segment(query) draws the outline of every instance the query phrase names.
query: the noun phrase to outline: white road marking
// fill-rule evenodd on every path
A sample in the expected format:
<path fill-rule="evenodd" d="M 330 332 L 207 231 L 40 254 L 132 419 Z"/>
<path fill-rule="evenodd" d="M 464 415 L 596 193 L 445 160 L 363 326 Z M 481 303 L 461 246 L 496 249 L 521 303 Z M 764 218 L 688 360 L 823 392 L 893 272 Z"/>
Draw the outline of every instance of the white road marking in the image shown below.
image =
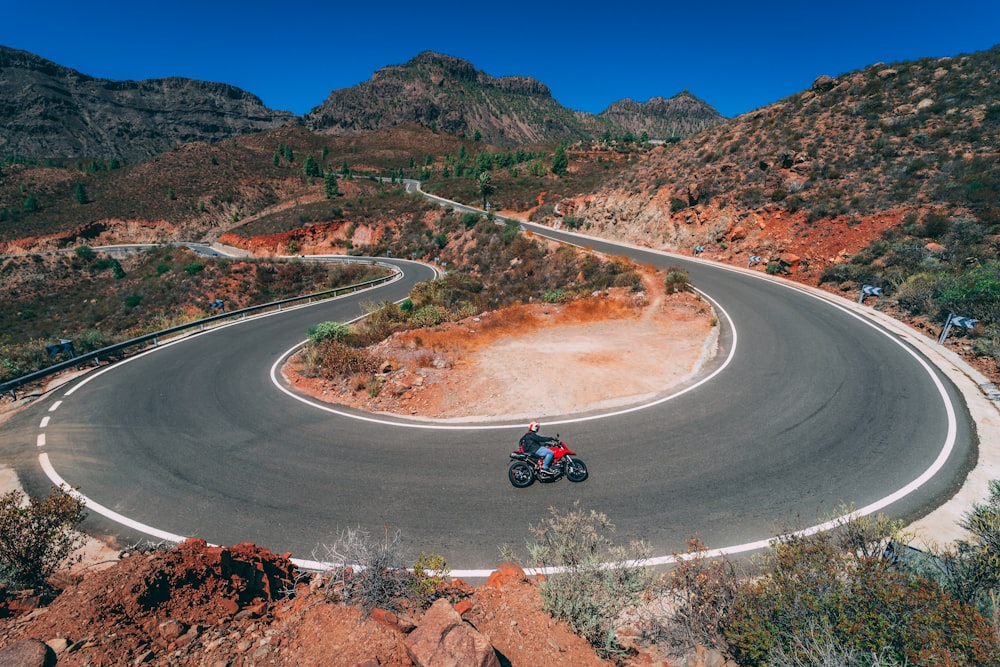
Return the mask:
<path fill-rule="evenodd" d="M 50 416 L 45 416 L 41 421 L 39 428 L 46 428 L 50 420 Z"/>
<path fill-rule="evenodd" d="M 43 447 L 46 443 L 46 437 L 44 433 L 38 435 L 37 440 L 37 447 Z"/>
<path fill-rule="evenodd" d="M 55 410 L 59 408 L 62 403 L 61 399 L 58 401 L 54 402 L 52 406 L 50 407 L 48 411 L 50 412 L 54 412 Z"/>
<path fill-rule="evenodd" d="M 278 378 L 281 367 L 287 358 L 304 345 L 307 341 L 302 341 L 279 356 L 271 368 L 270 374 L 271 380 L 276 388 L 294 399 L 320 410 L 340 416 L 366 422 L 406 428 L 448 430 L 491 430 L 516 427 L 509 424 L 496 423 L 475 425 L 471 424 L 447 424 L 430 421 L 421 422 L 391 421 L 376 417 L 345 412 L 326 404 L 322 404 L 295 393 L 282 384 Z M 728 323 L 732 332 L 732 343 L 726 360 L 713 372 L 690 386 L 656 400 L 610 412 L 593 415 L 546 422 L 549 426 L 577 423 L 617 416 L 647 409 L 665 403 L 691 391 L 710 381 L 725 370 L 735 357 L 738 339 L 736 327 L 726 311 L 710 297 L 700 290 L 696 290 L 705 298 L 712 302 L 713 306 Z"/>
<path fill-rule="evenodd" d="M 933 463 L 916 479 L 893 493 L 847 515 L 789 534 L 797 536 L 805 536 L 832 529 L 853 518 L 875 513 L 917 490 L 939 472 L 954 449 L 957 437 L 957 419 L 954 407 L 943 384 L 924 359 L 890 332 L 832 300 L 779 281 L 769 280 L 773 284 L 777 284 L 820 300 L 871 327 L 910 354 L 925 370 L 938 390 L 947 413 L 947 434 L 940 453 Z M 396 422 L 343 412 L 300 397 L 284 387 L 277 380 L 277 370 L 286 358 L 303 345 L 303 341 L 280 356 L 271 369 L 271 378 L 276 387 L 284 393 L 313 407 L 335 414 L 363 421 L 412 428 L 460 430 L 480 430 L 511 427 L 500 425 L 451 425 Z M 39 459 L 44 471 L 55 484 L 86 503 L 87 508 L 133 529 L 171 542 L 182 542 L 186 537 L 166 532 L 130 519 L 96 503 L 70 488 L 59 476 L 51 465 L 46 454 L 40 454 Z M 634 412 L 663 403 L 689 391 L 712 379 L 728 366 L 734 357 L 737 340 L 736 328 L 726 312 L 712 300 L 713 304 L 730 324 L 733 335 L 732 349 L 723 365 L 701 381 L 683 390 L 649 403 L 605 414 L 565 420 L 551 424 L 574 423 Z M 766 548 L 781 537 L 775 537 L 706 551 L 700 554 L 657 557 L 625 564 L 640 566 L 650 566 L 670 564 L 693 557 L 702 556 L 711 558 L 748 552 Z M 461 578 L 488 577 L 494 570 L 459 570 L 450 571 L 451 576 Z M 110 366 L 89 376 L 68 391 L 67 396 L 87 382 L 106 371 L 158 349 L 154 349 Z M 318 570 L 327 569 L 331 564 L 311 560 L 291 559 L 299 567 Z M 684 259 L 710 264 L 717 268 L 749 275 L 761 280 L 768 280 L 765 276 L 714 263 L 685 257 Z M 561 572 L 564 568 L 533 568 L 524 570 L 529 574 L 553 574 Z M 60 406 L 61 400 L 53 405 L 50 412 Z"/>
<path fill-rule="evenodd" d="M 109 519 L 133 529 L 164 540 L 177 543 L 184 541 L 186 537 L 167 532 L 130 519 L 90 499 L 69 486 L 59 475 L 51 465 L 47 454 L 39 454 L 39 461 L 43 470 L 52 482 L 70 496 L 83 501 L 87 510 L 95 512 Z"/>

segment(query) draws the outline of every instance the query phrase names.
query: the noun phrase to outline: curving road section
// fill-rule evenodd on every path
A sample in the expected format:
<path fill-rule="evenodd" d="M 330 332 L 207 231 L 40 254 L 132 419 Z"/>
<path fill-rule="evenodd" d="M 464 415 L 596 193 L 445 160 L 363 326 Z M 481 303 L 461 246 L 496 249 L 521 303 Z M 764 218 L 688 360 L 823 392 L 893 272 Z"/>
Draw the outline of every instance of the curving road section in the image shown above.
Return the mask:
<path fill-rule="evenodd" d="M 360 527 L 378 537 L 387 526 L 400 529 L 409 550 L 441 553 L 457 575 L 473 576 L 496 566 L 500 545 L 520 547 L 548 508 L 568 508 L 576 501 L 606 513 L 617 527 L 616 540 L 645 539 L 663 559 L 696 532 L 708 546 L 738 550 L 784 531 L 812 526 L 845 504 L 911 519 L 944 502 L 958 487 L 977 457 L 974 436 L 962 400 L 949 381 L 897 337 L 847 309 L 788 285 L 718 265 L 588 238 L 587 246 L 659 266 L 682 265 L 720 312 L 720 353 L 708 376 L 653 404 L 600 415 L 540 415 L 545 433 L 559 432 L 589 465 L 591 477 L 583 484 L 539 484 L 517 491 L 506 480 L 507 453 L 524 429 L 519 423 L 444 425 L 397 418 L 376 419 L 347 410 L 318 407 L 274 386 L 272 371 L 315 322 L 358 318 L 367 302 L 404 299 L 413 283 L 433 277 L 431 268 L 400 261 L 404 278 L 383 288 L 216 329 L 112 366 L 48 397 L 7 425 L 20 446 L 12 456 L 29 493 L 43 491 L 54 474 L 106 511 L 89 519 L 91 530 L 106 530 L 129 540 L 195 535 L 221 545 L 247 541 L 302 559 L 323 560 L 328 545 L 345 529 Z M 535 227 L 537 232 L 579 243 L 581 237 Z"/>

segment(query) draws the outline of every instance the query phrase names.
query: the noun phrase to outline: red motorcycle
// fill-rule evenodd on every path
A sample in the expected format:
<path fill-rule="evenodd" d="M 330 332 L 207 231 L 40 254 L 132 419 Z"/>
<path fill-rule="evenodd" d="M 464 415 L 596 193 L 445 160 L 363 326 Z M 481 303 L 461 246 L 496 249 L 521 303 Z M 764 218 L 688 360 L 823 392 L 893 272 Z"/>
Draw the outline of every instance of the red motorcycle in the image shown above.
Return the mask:
<path fill-rule="evenodd" d="M 564 442 L 560 441 L 557 434 L 556 438 L 549 439 L 545 446 L 552 450 L 554 455 L 547 472 L 542 470 L 543 456 L 527 453 L 520 449 L 511 453 L 509 457 L 512 461 L 508 468 L 508 479 L 514 487 L 523 488 L 530 486 L 534 481 L 546 482 L 555 481 L 564 476 L 572 482 L 581 482 L 588 478 L 588 471 L 585 463 L 578 458 L 574 458 L 577 454 L 569 449 Z"/>

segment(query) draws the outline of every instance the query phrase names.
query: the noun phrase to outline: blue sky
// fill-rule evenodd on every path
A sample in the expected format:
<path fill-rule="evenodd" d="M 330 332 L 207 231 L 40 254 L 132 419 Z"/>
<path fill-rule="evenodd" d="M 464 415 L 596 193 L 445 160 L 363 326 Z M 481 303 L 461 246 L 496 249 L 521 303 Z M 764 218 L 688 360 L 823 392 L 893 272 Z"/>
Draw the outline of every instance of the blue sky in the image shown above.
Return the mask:
<path fill-rule="evenodd" d="M 556 101 L 572 109 L 597 113 L 623 97 L 643 102 L 654 96 L 670 97 L 685 88 L 731 118 L 807 88 L 819 74 L 834 76 L 875 63 L 954 55 L 987 49 L 1000 43 L 1000 0 L 909 1 L 767 2 L 672 2 L 478 2 L 324 2 L 306 3 L 182 1 L 168 3 L 1 0 L 0 45 L 25 50 L 93 77 L 121 80 L 178 76 L 232 84 L 260 96 L 267 106 L 302 114 L 321 104 L 332 90 L 357 85 L 385 65 L 404 63 L 424 49 L 461 57 L 492 76 L 527 75 L 548 84 Z"/>

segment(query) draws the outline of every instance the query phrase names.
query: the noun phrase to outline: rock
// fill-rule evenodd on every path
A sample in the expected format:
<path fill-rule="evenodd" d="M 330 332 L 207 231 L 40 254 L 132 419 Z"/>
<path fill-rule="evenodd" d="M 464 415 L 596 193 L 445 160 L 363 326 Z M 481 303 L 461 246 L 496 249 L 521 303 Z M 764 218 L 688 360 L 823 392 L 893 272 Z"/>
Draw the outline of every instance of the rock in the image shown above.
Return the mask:
<path fill-rule="evenodd" d="M 894 77 L 898 75 L 898 71 L 894 69 L 889 68 L 878 71 L 877 76 L 881 79 L 886 79 Z"/>
<path fill-rule="evenodd" d="M 176 639 L 182 635 L 187 631 L 187 626 L 182 622 L 175 620 L 168 620 L 159 624 L 158 629 L 161 637 L 169 641 Z"/>
<path fill-rule="evenodd" d="M 734 663 L 729 663 L 718 650 L 699 645 L 694 652 L 687 655 L 680 664 L 683 667 L 736 667 Z"/>
<path fill-rule="evenodd" d="M 930 98 L 925 98 L 916 104 L 916 108 L 919 110 L 923 110 L 928 108 L 934 105 L 934 100 Z"/>
<path fill-rule="evenodd" d="M 57 638 L 50 639 L 45 642 L 48 647 L 52 649 L 55 654 L 59 656 L 65 652 L 69 647 L 70 643 L 65 637 L 55 637 Z"/>
<path fill-rule="evenodd" d="M 56 653 L 45 643 L 35 639 L 23 639 L 0 650 L 0 667 L 54 667 L 57 663 Z"/>
<path fill-rule="evenodd" d="M 443 598 L 437 600 L 425 614 L 419 626 L 407 637 L 405 642 L 407 653 L 417 667 L 501 667 L 493 647 L 486 637 L 464 622 L 449 602 Z"/>
<path fill-rule="evenodd" d="M 454 609 L 460 616 L 464 618 L 472 609 L 472 603 L 467 599 L 460 601 L 454 605 Z"/>
<path fill-rule="evenodd" d="M 732 229 L 730 233 L 730 241 L 737 241 L 742 240 L 746 238 L 747 234 L 746 230 L 742 226 L 737 226 Z"/>
<path fill-rule="evenodd" d="M 778 260 L 784 272 L 789 273 L 794 273 L 798 269 L 800 262 L 800 257 L 791 253 L 784 253 L 779 255 Z"/>
<path fill-rule="evenodd" d="M 488 587 L 497 588 L 503 588 L 508 582 L 519 583 L 527 581 L 528 577 L 522 568 L 514 562 L 506 562 L 499 565 L 493 573 L 491 573 L 484 585 Z"/>
<path fill-rule="evenodd" d="M 829 91 L 835 86 L 836 82 L 833 78 L 827 75 L 821 75 L 815 79 L 812 85 L 812 89 L 816 91 L 823 92 Z"/>

